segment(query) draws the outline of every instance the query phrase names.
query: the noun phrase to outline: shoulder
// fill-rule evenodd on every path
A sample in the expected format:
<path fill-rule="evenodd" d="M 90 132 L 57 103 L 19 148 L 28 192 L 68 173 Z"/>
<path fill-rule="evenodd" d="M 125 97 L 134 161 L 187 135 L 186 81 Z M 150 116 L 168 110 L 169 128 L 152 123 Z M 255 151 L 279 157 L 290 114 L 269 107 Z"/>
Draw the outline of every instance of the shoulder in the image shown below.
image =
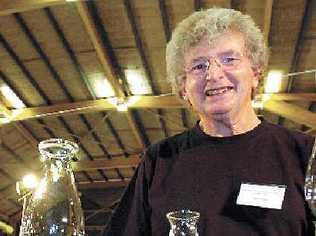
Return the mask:
<path fill-rule="evenodd" d="M 291 130 L 279 125 L 272 124 L 267 122 L 263 122 L 265 127 L 264 131 L 267 135 L 266 139 L 267 138 L 271 138 L 271 139 L 275 140 L 269 143 L 283 148 L 286 148 L 293 151 L 303 158 L 305 162 L 307 157 L 308 158 L 311 153 L 313 145 L 314 145 L 315 138 L 312 136 L 297 130 Z"/>
<path fill-rule="evenodd" d="M 182 150 L 188 148 L 189 144 L 189 139 L 191 131 L 192 130 L 186 130 L 186 131 L 164 139 L 156 143 L 151 145 L 145 150 L 145 154 L 151 157 L 152 158 L 160 157 L 161 158 L 169 158 L 177 154 Z"/>
<path fill-rule="evenodd" d="M 265 132 L 269 133 L 269 135 L 276 136 L 279 140 L 291 142 L 295 142 L 297 144 L 303 145 L 307 145 L 314 142 L 314 137 L 312 136 L 297 130 L 291 130 L 279 125 L 273 124 L 266 122 L 264 122 Z"/>

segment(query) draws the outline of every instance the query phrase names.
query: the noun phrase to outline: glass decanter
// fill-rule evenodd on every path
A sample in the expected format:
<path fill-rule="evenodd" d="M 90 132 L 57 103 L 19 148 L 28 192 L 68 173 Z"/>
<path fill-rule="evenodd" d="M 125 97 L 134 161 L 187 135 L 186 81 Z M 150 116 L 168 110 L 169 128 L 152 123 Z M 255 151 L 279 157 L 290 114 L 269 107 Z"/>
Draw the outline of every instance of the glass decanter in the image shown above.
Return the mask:
<path fill-rule="evenodd" d="M 44 175 L 39 184 L 27 199 L 24 206 L 20 231 L 20 236 L 81 236 L 85 235 L 84 228 L 84 219 L 79 196 L 75 185 L 75 181 L 70 162 L 75 159 L 79 148 L 75 143 L 60 139 L 49 139 L 39 143 L 40 160 L 44 163 Z"/>
<path fill-rule="evenodd" d="M 185 209 L 186 210 L 175 211 L 167 213 L 166 217 L 169 221 L 170 225 L 171 228 L 169 232 L 169 236 L 198 236 L 197 225 L 198 219 L 199 221 L 200 213 L 198 212 L 192 211 Z"/>

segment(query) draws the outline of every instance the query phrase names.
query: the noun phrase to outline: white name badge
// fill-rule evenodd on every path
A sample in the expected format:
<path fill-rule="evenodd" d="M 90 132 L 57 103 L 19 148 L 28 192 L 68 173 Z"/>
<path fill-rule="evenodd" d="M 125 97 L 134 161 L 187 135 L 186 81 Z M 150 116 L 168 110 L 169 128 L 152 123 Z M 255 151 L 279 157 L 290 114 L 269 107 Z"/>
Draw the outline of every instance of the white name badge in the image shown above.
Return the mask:
<path fill-rule="evenodd" d="M 248 183 L 242 183 L 240 189 L 239 195 L 238 195 L 236 203 L 239 205 L 255 206 L 257 207 L 275 209 L 282 209 L 282 205 L 284 198 L 286 187 L 285 185 L 263 185 Z"/>

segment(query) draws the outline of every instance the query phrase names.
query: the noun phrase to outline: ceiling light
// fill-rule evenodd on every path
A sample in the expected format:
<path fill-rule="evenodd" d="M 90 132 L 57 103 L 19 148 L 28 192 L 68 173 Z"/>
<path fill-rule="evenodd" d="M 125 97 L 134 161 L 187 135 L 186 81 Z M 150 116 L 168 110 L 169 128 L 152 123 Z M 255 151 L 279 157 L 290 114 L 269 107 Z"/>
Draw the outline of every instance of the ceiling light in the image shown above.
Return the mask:
<path fill-rule="evenodd" d="M 0 91 L 5 98 L 13 107 L 17 109 L 21 108 L 25 108 L 26 107 L 25 105 L 19 97 L 13 92 L 11 88 L 6 85 L 3 85 L 0 87 Z"/>
<path fill-rule="evenodd" d="M 120 99 L 116 97 L 111 98 L 107 99 L 107 103 L 108 102 L 114 106 L 116 107 L 117 111 L 124 112 L 126 112 L 130 106 L 131 106 L 140 100 L 141 97 L 139 96 L 132 96 L 124 99 Z"/>
<path fill-rule="evenodd" d="M 22 180 L 22 182 L 24 186 L 25 187 L 29 189 L 33 189 L 38 185 L 38 181 L 35 175 L 31 174 L 27 174 L 29 175 L 25 175 Z"/>
<path fill-rule="evenodd" d="M 139 95 L 152 94 L 152 90 L 148 82 L 145 77 L 140 70 L 132 69 L 127 69 L 125 70 L 125 74 L 131 93 L 134 95 Z"/>
<path fill-rule="evenodd" d="M 128 109 L 128 105 L 126 103 L 122 102 L 123 103 L 118 103 L 116 107 L 117 109 L 117 111 L 124 112 L 126 112 Z"/>
<path fill-rule="evenodd" d="M 268 74 L 267 78 L 266 79 L 264 89 L 265 93 L 276 93 L 280 92 L 281 88 L 282 78 L 282 72 L 280 71 L 275 70 L 271 70 Z"/>
<path fill-rule="evenodd" d="M 115 96 L 115 92 L 114 92 L 113 88 L 109 82 L 102 73 L 94 73 L 96 74 L 92 74 L 88 77 L 91 82 L 92 87 L 95 94 L 97 98 L 100 98 L 111 97 Z"/>

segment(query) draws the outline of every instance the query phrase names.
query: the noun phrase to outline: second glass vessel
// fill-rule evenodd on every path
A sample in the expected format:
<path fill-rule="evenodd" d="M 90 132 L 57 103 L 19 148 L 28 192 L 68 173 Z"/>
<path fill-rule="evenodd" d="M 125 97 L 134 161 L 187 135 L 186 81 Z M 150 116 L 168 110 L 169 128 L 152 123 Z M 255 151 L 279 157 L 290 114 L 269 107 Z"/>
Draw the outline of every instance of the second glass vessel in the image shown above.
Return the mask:
<path fill-rule="evenodd" d="M 41 155 L 41 160 L 44 164 L 44 176 L 37 187 L 28 198 L 23 213 L 20 231 L 20 236 L 81 236 L 85 235 L 84 226 L 84 219 L 79 196 L 75 184 L 75 180 L 70 163 L 72 159 L 76 157 L 78 150 L 78 145 L 72 142 L 60 139 L 50 139 L 39 143 L 39 151 Z"/>

